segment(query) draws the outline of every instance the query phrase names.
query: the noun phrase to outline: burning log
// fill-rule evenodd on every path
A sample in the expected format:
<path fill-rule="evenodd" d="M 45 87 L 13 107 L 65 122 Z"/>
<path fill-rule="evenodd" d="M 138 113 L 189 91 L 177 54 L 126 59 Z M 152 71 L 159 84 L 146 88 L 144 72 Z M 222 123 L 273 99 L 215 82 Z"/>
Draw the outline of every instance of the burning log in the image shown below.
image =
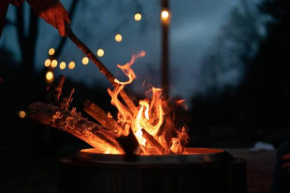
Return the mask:
<path fill-rule="evenodd" d="M 84 111 L 87 113 L 96 120 L 103 126 L 111 130 L 119 136 L 119 135 L 123 133 L 123 130 L 113 118 L 109 118 L 107 114 L 98 106 L 89 100 L 87 100 L 84 104 Z M 127 134 L 128 136 L 128 133 Z"/>
<path fill-rule="evenodd" d="M 66 34 L 77 47 L 81 50 L 82 50 L 85 55 L 99 68 L 100 72 L 106 76 L 106 77 L 112 84 L 116 89 L 120 85 L 115 82 L 116 78 L 114 76 L 106 67 L 94 54 L 82 41 L 78 39 L 78 37 L 74 34 L 72 30 L 68 24 L 66 24 Z M 131 111 L 132 115 L 136 114 L 138 111 L 137 107 L 135 105 L 132 100 L 123 89 L 120 93 L 120 95 L 124 101 Z"/>
<path fill-rule="evenodd" d="M 182 127 L 181 131 L 178 136 L 178 140 L 180 144 L 180 146 L 178 152 L 180 154 L 182 154 L 184 151 L 184 149 L 186 145 L 189 141 L 188 129 L 185 125 L 184 127 Z"/>
<path fill-rule="evenodd" d="M 123 149 L 125 153 L 125 159 L 129 160 L 134 158 L 133 154 L 134 155 L 139 155 L 140 153 L 140 147 L 138 141 L 135 136 L 131 129 L 130 128 L 129 133 L 127 136 L 121 136 L 118 138 L 117 139 L 118 142 Z"/>
<path fill-rule="evenodd" d="M 164 154 L 172 154 L 174 153 L 169 150 L 166 150 L 157 140 L 144 129 L 142 129 L 141 128 L 142 134 L 143 132 L 142 137 L 146 139 L 147 141 L 158 153 L 163 155 Z"/>
<path fill-rule="evenodd" d="M 75 109 L 68 111 L 60 108 L 56 106 L 49 105 L 41 102 L 34 102 L 29 107 L 29 117 L 35 120 L 40 123 L 53 127 L 58 128 L 71 134 L 75 136 L 101 151 L 105 152 L 106 150 L 110 149 L 114 153 L 122 153 L 123 151 L 116 140 L 115 141 L 114 134 L 110 131 L 105 128 L 82 117 L 79 112 L 78 114 Z"/>

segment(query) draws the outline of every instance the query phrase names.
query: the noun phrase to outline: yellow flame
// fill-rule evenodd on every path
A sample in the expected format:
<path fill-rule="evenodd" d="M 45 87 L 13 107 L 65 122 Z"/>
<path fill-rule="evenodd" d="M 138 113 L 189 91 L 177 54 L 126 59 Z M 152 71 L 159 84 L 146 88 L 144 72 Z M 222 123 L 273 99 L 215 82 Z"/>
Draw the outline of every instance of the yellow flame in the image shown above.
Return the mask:
<path fill-rule="evenodd" d="M 149 103 L 147 101 L 143 100 L 141 100 L 140 102 L 139 100 L 139 104 L 143 107 L 144 105 L 146 108 L 145 113 L 144 114 L 146 119 L 149 120 Z"/>

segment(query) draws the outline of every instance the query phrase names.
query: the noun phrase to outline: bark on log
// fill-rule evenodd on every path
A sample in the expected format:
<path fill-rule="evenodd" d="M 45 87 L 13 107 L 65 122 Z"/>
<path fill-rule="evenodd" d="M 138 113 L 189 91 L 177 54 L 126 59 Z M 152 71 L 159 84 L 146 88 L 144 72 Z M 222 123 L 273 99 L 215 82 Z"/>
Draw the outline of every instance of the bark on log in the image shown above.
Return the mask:
<path fill-rule="evenodd" d="M 156 139 L 155 141 L 155 138 L 148 133 L 145 129 L 141 129 L 142 133 L 143 133 L 142 136 L 143 137 L 148 141 L 148 144 L 149 142 L 152 147 L 153 145 L 153 147 L 158 153 L 162 155 L 165 154 L 173 154 L 173 152 L 169 150 L 167 150 L 164 148 L 162 146 Z"/>
<path fill-rule="evenodd" d="M 58 128 L 75 136 L 101 151 L 104 152 L 109 149 L 119 151 L 117 152 L 123 153 L 122 149 L 119 145 L 115 138 L 115 135 L 110 131 L 103 127 L 84 118 L 78 113 L 74 110 L 71 112 L 60 108 L 56 106 L 49 105 L 41 102 L 36 102 L 29 105 L 29 117 L 34 120 L 40 123 L 53 127 Z"/>
<path fill-rule="evenodd" d="M 105 111 L 104 111 L 98 106 L 89 100 L 87 100 L 84 104 L 84 111 L 87 113 L 97 121 L 103 126 L 111 130 L 119 136 L 119 135 L 123 133 L 123 130 L 117 123 L 113 118 L 108 118 L 107 112 L 106 114 Z"/>

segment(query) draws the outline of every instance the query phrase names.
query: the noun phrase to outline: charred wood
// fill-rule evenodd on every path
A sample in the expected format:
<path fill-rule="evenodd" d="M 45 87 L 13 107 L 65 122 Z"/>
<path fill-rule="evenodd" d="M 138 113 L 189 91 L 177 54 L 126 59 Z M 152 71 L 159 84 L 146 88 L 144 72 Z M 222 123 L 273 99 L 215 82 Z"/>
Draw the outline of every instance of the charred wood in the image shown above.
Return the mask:
<path fill-rule="evenodd" d="M 104 111 L 98 106 L 89 100 L 87 100 L 84 104 L 84 111 L 90 115 L 93 118 L 97 121 L 103 126 L 111 130 L 118 135 L 122 134 L 123 130 L 113 118 L 109 118 L 106 112 Z"/>
<path fill-rule="evenodd" d="M 122 153 L 123 151 L 114 137 L 113 133 L 102 126 L 92 122 L 84 118 L 74 109 L 72 111 L 68 111 L 60 108 L 56 106 L 50 105 L 40 102 L 34 102 L 29 107 L 29 118 L 30 118 L 40 123 L 53 127 L 58 128 L 75 136 L 101 151 L 105 151 L 108 149 L 115 150 Z"/>
<path fill-rule="evenodd" d="M 155 138 L 148 133 L 145 129 L 141 129 L 142 132 L 142 134 L 143 132 L 142 137 L 146 139 L 147 141 L 158 153 L 163 155 L 164 154 L 173 154 L 173 152 L 170 152 L 172 151 L 166 149 L 163 147 L 162 146 Z"/>

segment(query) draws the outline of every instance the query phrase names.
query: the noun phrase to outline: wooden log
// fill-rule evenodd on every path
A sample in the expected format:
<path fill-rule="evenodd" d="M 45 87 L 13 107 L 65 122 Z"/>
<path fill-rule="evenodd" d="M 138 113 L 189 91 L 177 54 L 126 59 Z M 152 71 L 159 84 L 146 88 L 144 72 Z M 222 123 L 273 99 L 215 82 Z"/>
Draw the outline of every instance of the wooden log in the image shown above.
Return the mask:
<path fill-rule="evenodd" d="M 117 139 L 118 142 L 123 149 L 125 153 L 125 157 L 124 158 L 129 161 L 129 160 L 134 159 L 134 155 L 139 155 L 140 153 L 140 148 L 139 143 L 134 134 L 132 130 L 130 128 L 130 131 L 128 135 L 126 136 L 121 136 L 118 138 Z"/>
<path fill-rule="evenodd" d="M 156 139 L 155 141 L 155 138 L 148 133 L 145 129 L 141 129 L 142 133 L 143 133 L 142 136 L 143 137 L 147 140 L 150 145 L 153 146 L 153 147 L 158 153 L 162 155 L 165 154 L 173 154 L 173 152 L 169 150 L 167 150 L 164 148 L 162 146 Z"/>
<path fill-rule="evenodd" d="M 118 85 L 115 81 L 116 78 L 114 76 L 106 67 L 94 54 L 82 41 L 78 39 L 78 37 L 74 34 L 72 30 L 68 24 L 66 24 L 66 34 L 71 40 L 79 49 L 83 51 L 83 52 L 99 69 L 101 73 L 105 75 L 107 79 L 108 79 L 115 88 L 119 87 L 119 83 Z M 131 111 L 132 115 L 137 114 L 138 110 L 137 108 L 130 97 L 127 94 L 123 89 L 120 93 L 120 95 L 124 101 Z"/>
<path fill-rule="evenodd" d="M 98 106 L 89 100 L 87 100 L 84 104 L 84 111 L 87 113 L 97 121 L 103 126 L 111 130 L 119 136 L 120 135 L 123 133 L 123 130 L 113 118 L 109 118 L 106 112 L 104 111 Z"/>
<path fill-rule="evenodd" d="M 189 141 L 189 137 L 188 132 L 189 130 L 187 126 L 183 126 L 180 133 L 179 132 L 178 138 L 180 146 L 179 150 L 178 151 L 179 154 L 183 154 L 184 150 L 184 149 Z"/>
<path fill-rule="evenodd" d="M 41 102 L 36 102 L 29 105 L 29 117 L 34 120 L 43 124 L 48 125 L 52 127 L 58 128 L 75 136 L 101 151 L 101 152 L 105 152 L 109 150 L 114 153 L 123 153 L 122 149 L 119 145 L 115 138 L 115 135 L 109 130 L 105 128 L 82 117 L 81 117 L 80 113 L 76 113 L 75 109 L 70 112 L 60 108 L 56 106 L 49 105 Z"/>

